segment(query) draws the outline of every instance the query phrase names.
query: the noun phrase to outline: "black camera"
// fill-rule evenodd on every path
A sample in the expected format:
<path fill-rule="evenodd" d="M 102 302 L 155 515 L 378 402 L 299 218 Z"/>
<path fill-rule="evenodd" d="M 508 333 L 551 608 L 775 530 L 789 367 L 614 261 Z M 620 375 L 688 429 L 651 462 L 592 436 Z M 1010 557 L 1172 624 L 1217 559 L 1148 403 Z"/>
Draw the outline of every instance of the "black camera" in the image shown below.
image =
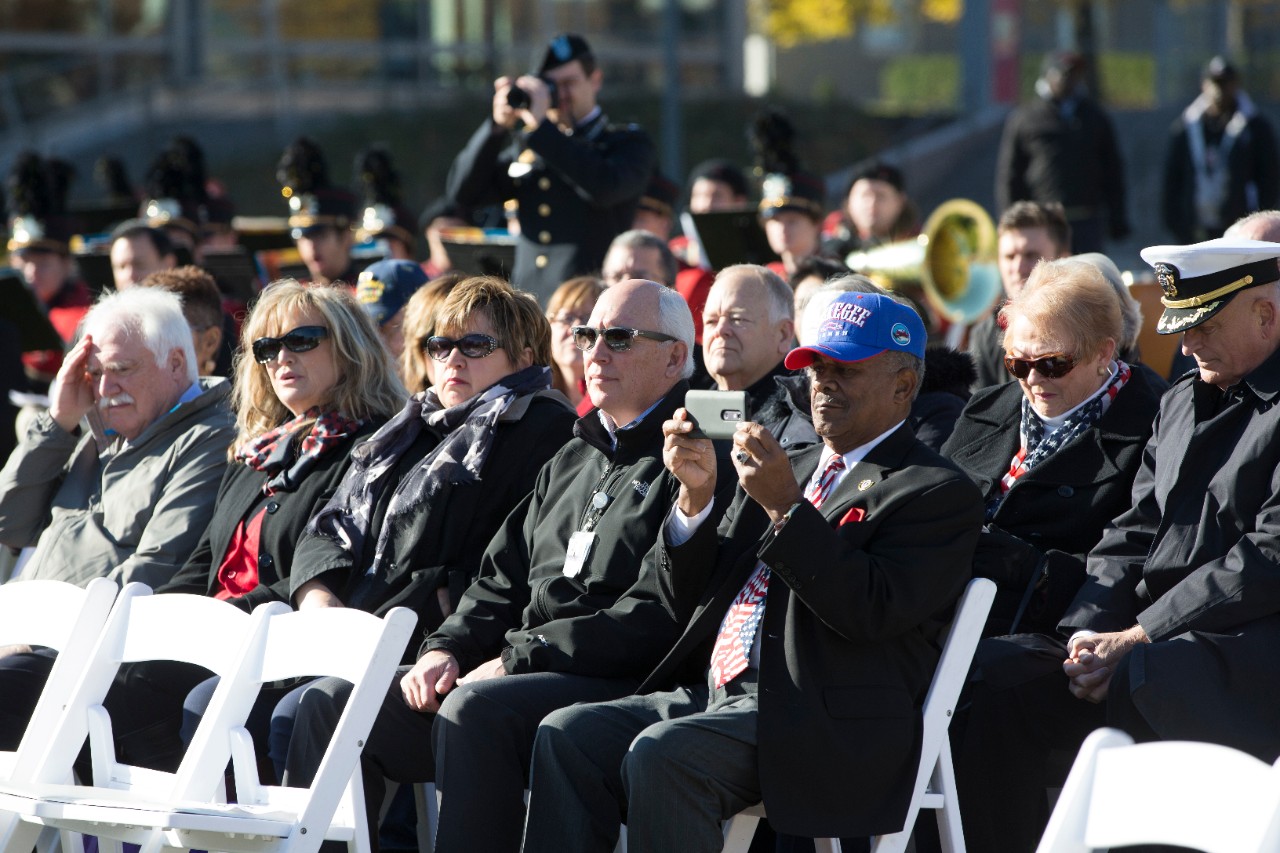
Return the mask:
<path fill-rule="evenodd" d="M 507 98 L 508 105 L 514 109 L 527 109 L 531 103 L 529 94 L 513 82 L 508 91 Z M 556 86 L 555 82 L 545 75 L 534 75 L 546 85 L 551 95 L 551 100 L 554 105 L 555 100 Z"/>

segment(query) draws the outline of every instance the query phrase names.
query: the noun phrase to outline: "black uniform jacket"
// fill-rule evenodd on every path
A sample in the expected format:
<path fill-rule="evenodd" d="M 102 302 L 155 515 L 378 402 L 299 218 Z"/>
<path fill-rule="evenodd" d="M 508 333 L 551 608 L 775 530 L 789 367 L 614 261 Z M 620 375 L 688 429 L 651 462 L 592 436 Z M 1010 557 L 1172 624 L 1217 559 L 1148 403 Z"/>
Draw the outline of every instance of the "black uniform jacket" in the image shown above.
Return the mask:
<path fill-rule="evenodd" d="M 519 398 L 501 416 L 478 482 L 448 484 L 416 513 L 397 521 L 388 544 L 387 571 L 375 575 L 367 574 L 394 489 L 385 488 L 375 508 L 371 533 L 365 537 L 364 553 L 356 555 L 325 535 L 307 534 L 298 547 L 291 575 L 292 593 L 309 579 L 322 578 L 346 605 L 381 614 L 396 606 L 407 606 L 417 611 L 419 628 L 428 633 L 443 621 L 435 590 L 447 587 L 453 608 L 479 570 L 481 555 L 504 520 L 531 490 L 541 467 L 569 438 L 575 416 L 560 393 L 547 391 Z M 398 483 L 442 438 L 427 428 L 408 451 L 395 472 Z M 412 646 L 405 657 L 414 660 Z"/>
<path fill-rule="evenodd" d="M 1204 740 L 1227 744 L 1272 761 L 1280 754 L 1280 670 L 1275 661 L 1280 644 L 1280 420 L 1280 354 L 1274 354 L 1225 395 L 1190 373 L 1175 382 L 1165 396 L 1132 491 L 1132 509 L 1115 519 L 1089 557 L 1087 579 L 1062 621 L 1063 630 L 1119 631 L 1139 623 L 1152 642 L 1134 647 L 1131 683 L 1109 688 L 1130 690 L 1135 704 L 1160 738 Z"/>
<path fill-rule="evenodd" d="M 665 594 L 688 625 L 674 647 L 639 689 L 644 692 L 703 681 L 722 618 L 759 559 L 772 570 L 760 637 L 758 758 L 763 796 L 770 822 L 778 831 L 801 836 L 869 836 L 901 829 L 917 771 L 923 702 L 938 660 L 939 637 L 967 580 L 982 513 L 980 496 L 971 482 L 948 462 L 919 442 L 905 424 L 853 466 L 820 511 L 803 502 L 776 536 L 765 511 L 739 489 L 717 530 L 705 522 L 687 543 L 658 551 Z M 820 444 L 791 456 L 797 482 L 806 483 L 817 467 L 822 451 Z"/>
<path fill-rule="evenodd" d="M 429 637 L 422 651 L 439 648 L 455 654 L 463 672 L 501 655 L 508 673 L 563 672 L 592 676 L 641 679 L 670 647 L 680 627 L 659 594 L 655 569 L 643 559 L 656 543 L 679 486 L 663 465 L 661 426 L 683 402 L 687 385 L 681 380 L 637 426 L 619 431 L 615 450 L 594 409 L 575 424 L 575 437 L 542 469 L 532 493 L 505 522 L 485 552 L 477 581 L 468 589 L 456 613 Z M 589 526 L 596 536 L 585 565 L 571 576 L 566 570 L 566 551 L 572 534 Z M 602 513 L 592 505 L 596 494 L 608 496 Z"/>
<path fill-rule="evenodd" d="M 1160 392 L 1145 371 L 1137 369 L 1096 424 L 1016 480 L 990 522 L 1030 546 L 1016 555 L 1027 578 L 1040 563 L 1048 571 L 1048 584 L 1031 601 L 1020 629 L 1051 632 L 1083 581 L 1085 559 L 1112 519 L 1130 507 L 1130 491 L 1159 406 Z M 978 391 L 965 408 L 942 452 L 974 480 L 988 502 L 1000 496 L 1001 482 L 1020 446 L 1019 432 L 1023 392 L 1017 382 Z M 1020 601 L 1022 588 L 1010 591 Z M 1012 616 L 993 612 L 993 617 Z M 976 573 L 986 575 L 979 565 Z"/>
<path fill-rule="evenodd" d="M 170 582 L 156 591 L 214 595 L 218 591 L 217 574 L 237 525 L 261 506 L 265 511 L 260 531 L 258 564 L 259 586 L 230 602 L 249 610 L 266 601 L 290 601 L 289 568 L 293 562 L 295 550 L 311 517 L 329 501 L 349 466 L 351 449 L 359 441 L 373 434 L 381 422 L 369 422 L 344 442 L 324 454 L 294 489 L 282 489 L 269 496 L 262 491 L 268 476 L 238 461 L 229 464 L 221 482 L 212 518 L 191 556 Z"/>
<path fill-rule="evenodd" d="M 599 270 L 612 238 L 631 227 L 636 204 L 646 186 L 655 164 L 655 149 L 647 134 L 636 126 L 613 126 L 602 111 L 567 135 L 547 119 L 530 132 L 508 131 L 488 119 L 478 129 L 454 161 L 447 182 L 448 194 L 461 204 L 476 207 L 516 199 L 521 233 L 517 242 L 512 284 L 535 293 L 544 306 L 552 293 L 566 278 Z"/>

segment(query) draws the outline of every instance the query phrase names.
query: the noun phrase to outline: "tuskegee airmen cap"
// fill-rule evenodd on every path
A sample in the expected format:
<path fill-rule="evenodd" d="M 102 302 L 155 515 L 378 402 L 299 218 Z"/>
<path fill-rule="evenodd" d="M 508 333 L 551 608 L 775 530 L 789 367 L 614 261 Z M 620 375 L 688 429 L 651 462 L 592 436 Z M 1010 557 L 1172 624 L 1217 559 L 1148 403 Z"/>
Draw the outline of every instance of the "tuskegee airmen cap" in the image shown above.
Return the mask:
<path fill-rule="evenodd" d="M 1161 302 L 1164 310 L 1156 325 L 1158 334 L 1176 334 L 1203 323 L 1218 313 L 1241 290 L 1280 280 L 1280 243 L 1225 237 L 1188 245 L 1153 246 L 1141 250 L 1141 258 L 1153 267 L 1162 292 Z"/>
<path fill-rule="evenodd" d="M 791 350 L 784 359 L 785 366 L 792 370 L 807 367 L 820 355 L 839 362 L 853 362 L 868 359 L 887 351 L 907 352 L 920 358 L 925 356 L 926 334 L 922 320 L 916 311 L 883 294 L 854 292 L 841 294 L 828 304 L 818 325 L 816 343 Z"/>

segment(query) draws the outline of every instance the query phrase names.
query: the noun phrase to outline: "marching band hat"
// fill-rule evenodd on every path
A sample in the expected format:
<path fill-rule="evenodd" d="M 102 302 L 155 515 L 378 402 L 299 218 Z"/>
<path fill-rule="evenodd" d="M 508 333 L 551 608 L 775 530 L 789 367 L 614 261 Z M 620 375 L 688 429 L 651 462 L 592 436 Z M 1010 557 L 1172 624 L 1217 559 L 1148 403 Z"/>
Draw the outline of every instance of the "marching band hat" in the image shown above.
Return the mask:
<path fill-rule="evenodd" d="M 540 75 L 573 61 L 593 56 L 590 46 L 582 36 L 574 33 L 562 33 L 551 40 L 547 47 L 537 72 Z"/>
<path fill-rule="evenodd" d="M 916 311 L 886 295 L 875 293 L 847 292 L 841 294 L 824 307 L 814 344 L 792 349 L 784 359 L 785 366 L 792 370 L 808 367 L 820 355 L 839 362 L 855 362 L 871 358 L 887 351 L 906 352 L 923 359 L 926 345 L 926 332 L 922 320 Z"/>
<path fill-rule="evenodd" d="M 798 210 L 820 221 L 825 214 L 825 188 L 822 183 L 816 176 L 803 172 L 794 172 L 790 174 L 773 173 L 766 176 L 762 184 L 762 197 L 759 207 L 760 216 L 767 219 L 784 210 Z"/>
<path fill-rule="evenodd" d="M 1163 292 L 1161 300 L 1164 310 L 1157 324 L 1158 334 L 1176 334 L 1203 323 L 1218 313 L 1241 290 L 1280 280 L 1280 243 L 1225 237 L 1188 245 L 1176 246 L 1172 245 L 1148 247 L 1141 251 L 1141 257 L 1154 268 L 1157 280 Z"/>
<path fill-rule="evenodd" d="M 666 217 L 672 217 L 680 192 L 679 186 L 659 172 L 655 171 L 652 175 L 642 195 L 637 203 L 638 207 Z"/>

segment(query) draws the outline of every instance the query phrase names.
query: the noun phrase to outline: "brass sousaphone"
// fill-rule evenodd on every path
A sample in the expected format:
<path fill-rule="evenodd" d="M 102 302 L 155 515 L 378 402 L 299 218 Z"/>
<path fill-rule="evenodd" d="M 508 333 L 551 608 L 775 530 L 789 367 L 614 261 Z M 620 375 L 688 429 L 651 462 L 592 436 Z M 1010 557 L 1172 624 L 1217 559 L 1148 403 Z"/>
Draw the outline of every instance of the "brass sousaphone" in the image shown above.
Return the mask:
<path fill-rule="evenodd" d="M 901 292 L 919 287 L 932 310 L 953 324 L 967 326 L 981 319 L 1001 296 L 1002 288 L 997 263 L 997 239 L 995 225 L 981 205 L 967 199 L 952 199 L 942 204 L 930 215 L 918 237 L 850 254 L 845 261 L 849 269 L 871 277 L 891 290 Z"/>

